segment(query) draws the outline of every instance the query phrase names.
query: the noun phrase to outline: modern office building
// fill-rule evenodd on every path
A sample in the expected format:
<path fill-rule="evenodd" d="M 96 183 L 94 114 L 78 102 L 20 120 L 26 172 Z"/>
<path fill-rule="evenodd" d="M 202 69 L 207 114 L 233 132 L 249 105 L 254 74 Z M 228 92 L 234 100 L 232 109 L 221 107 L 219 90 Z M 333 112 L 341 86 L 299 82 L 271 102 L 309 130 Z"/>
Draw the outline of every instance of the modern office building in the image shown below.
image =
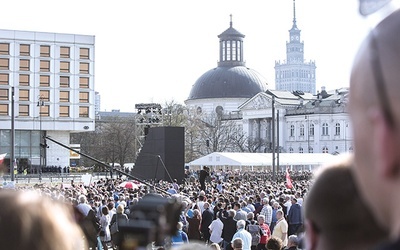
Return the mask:
<path fill-rule="evenodd" d="M 286 43 L 286 58 L 283 62 L 277 61 L 275 63 L 275 90 L 294 91 L 301 91 L 306 93 L 316 94 L 316 68 L 315 61 L 311 61 L 306 62 L 304 58 L 304 43 L 301 39 L 301 30 L 297 27 L 296 16 L 295 1 L 293 1 L 293 24 L 289 32 L 289 42 Z"/>
<path fill-rule="evenodd" d="M 94 130 L 95 114 L 94 70 L 95 58 L 95 37 L 90 35 L 81 35 L 9 30 L 0 30 L 0 153 L 7 153 L 6 159 L 10 157 L 11 146 L 12 113 L 14 113 L 15 143 L 15 155 L 19 168 L 27 168 L 34 170 L 44 165 L 69 166 L 70 151 L 50 141 L 45 141 L 43 136 L 48 136 L 64 144 L 69 145 L 71 132 L 81 132 Z M 14 99 L 11 93 L 14 89 Z"/>

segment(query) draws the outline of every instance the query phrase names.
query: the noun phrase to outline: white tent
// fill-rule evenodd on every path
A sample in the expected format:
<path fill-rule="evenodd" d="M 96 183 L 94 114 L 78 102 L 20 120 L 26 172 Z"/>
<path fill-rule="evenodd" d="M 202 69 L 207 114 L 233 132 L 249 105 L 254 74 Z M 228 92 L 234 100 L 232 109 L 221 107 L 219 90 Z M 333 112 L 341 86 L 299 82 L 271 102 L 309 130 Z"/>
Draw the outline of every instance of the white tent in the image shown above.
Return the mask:
<path fill-rule="evenodd" d="M 218 167 L 216 166 L 225 167 L 230 167 L 242 169 L 242 167 L 251 167 L 252 170 L 254 167 L 266 169 L 272 168 L 272 153 L 239 153 L 219 152 L 215 152 L 188 163 L 189 167 L 197 167 L 205 166 Z M 337 156 L 325 153 L 279 153 L 279 166 L 287 166 L 291 167 L 296 166 L 309 166 L 309 168 L 331 163 L 337 160 Z M 278 154 L 275 154 L 275 165 L 278 166 Z"/>

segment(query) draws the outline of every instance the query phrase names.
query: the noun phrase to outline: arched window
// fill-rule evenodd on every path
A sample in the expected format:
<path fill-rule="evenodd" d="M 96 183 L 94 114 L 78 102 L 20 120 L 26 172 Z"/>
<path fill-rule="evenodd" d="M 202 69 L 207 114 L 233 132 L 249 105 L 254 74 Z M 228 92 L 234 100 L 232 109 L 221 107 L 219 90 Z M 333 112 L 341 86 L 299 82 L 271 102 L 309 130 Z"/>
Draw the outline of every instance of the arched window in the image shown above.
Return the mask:
<path fill-rule="evenodd" d="M 322 150 L 322 153 L 329 153 L 329 151 L 327 147 L 325 145 Z"/>
<path fill-rule="evenodd" d="M 340 134 L 340 123 L 336 123 L 335 126 L 335 135 L 339 136 Z"/>
<path fill-rule="evenodd" d="M 292 125 L 290 127 L 290 136 L 293 137 L 294 137 L 295 133 L 295 127 L 296 126 Z"/>
<path fill-rule="evenodd" d="M 328 130 L 329 128 L 327 123 L 323 123 L 322 128 L 322 134 L 323 136 L 327 136 L 328 134 Z"/>
<path fill-rule="evenodd" d="M 309 129 L 309 134 L 310 136 L 314 136 L 314 125 L 315 124 L 311 123 Z"/>
<path fill-rule="evenodd" d="M 300 126 L 300 136 L 304 136 L 304 126 L 302 123 Z"/>
<path fill-rule="evenodd" d="M 299 147 L 299 153 L 303 153 L 303 151 L 304 151 L 302 147 Z"/>
<path fill-rule="evenodd" d="M 289 153 L 293 153 L 293 148 L 291 146 L 289 149 Z"/>
<path fill-rule="evenodd" d="M 309 151 L 308 149 L 309 153 L 313 153 L 313 148 L 311 147 L 309 147 Z"/>

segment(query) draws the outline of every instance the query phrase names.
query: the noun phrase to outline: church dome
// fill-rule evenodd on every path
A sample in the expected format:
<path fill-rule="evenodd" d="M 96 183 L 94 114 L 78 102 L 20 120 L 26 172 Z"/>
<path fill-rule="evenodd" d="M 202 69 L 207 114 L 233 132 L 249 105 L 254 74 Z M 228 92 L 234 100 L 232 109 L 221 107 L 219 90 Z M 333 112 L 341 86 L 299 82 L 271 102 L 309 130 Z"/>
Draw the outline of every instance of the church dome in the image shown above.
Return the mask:
<path fill-rule="evenodd" d="M 243 44 L 243 42 L 245 35 L 233 28 L 232 19 L 232 15 L 229 28 L 223 32 L 218 36 L 219 40 L 219 59 L 217 67 L 206 72 L 196 81 L 191 90 L 188 100 L 214 98 L 250 98 L 259 93 L 267 90 L 267 81 L 257 72 L 245 66 Z"/>
<path fill-rule="evenodd" d="M 217 98 L 250 98 L 259 93 L 267 90 L 267 81 L 257 72 L 244 66 L 235 66 L 233 67 L 218 67 L 210 70 L 203 74 L 195 83 L 192 88 L 188 99 L 190 100 L 194 99 Z"/>

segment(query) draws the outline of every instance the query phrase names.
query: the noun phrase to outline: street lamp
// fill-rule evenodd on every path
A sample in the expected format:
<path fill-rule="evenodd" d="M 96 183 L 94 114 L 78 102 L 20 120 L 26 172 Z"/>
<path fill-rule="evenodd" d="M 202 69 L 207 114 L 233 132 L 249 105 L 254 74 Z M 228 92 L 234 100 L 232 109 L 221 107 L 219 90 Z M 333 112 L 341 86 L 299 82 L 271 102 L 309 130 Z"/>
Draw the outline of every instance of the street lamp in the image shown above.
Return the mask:
<path fill-rule="evenodd" d="M 40 152 L 40 159 L 39 172 L 38 170 L 39 176 L 39 180 L 41 180 L 42 167 L 43 163 L 43 151 L 46 146 L 46 144 L 43 140 L 44 136 L 42 136 L 42 121 L 41 117 L 42 117 L 41 111 L 41 107 L 46 105 L 45 104 L 44 99 L 39 95 L 38 97 L 39 99 L 37 103 L 37 107 L 39 107 L 39 134 L 40 142 L 39 140 Z"/>

